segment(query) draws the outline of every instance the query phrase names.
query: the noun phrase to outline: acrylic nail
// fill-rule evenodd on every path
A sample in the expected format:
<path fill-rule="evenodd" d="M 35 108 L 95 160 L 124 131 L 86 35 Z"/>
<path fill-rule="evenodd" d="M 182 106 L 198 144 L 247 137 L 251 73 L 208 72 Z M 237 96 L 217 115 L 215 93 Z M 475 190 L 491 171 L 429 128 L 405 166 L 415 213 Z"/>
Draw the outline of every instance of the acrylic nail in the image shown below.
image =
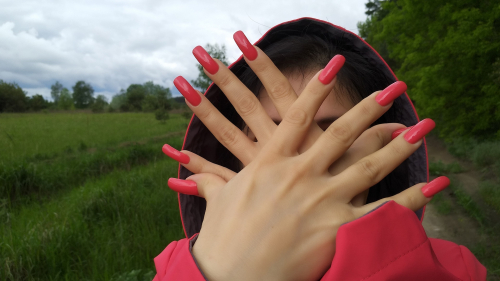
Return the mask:
<path fill-rule="evenodd" d="M 381 106 L 385 106 L 392 102 L 393 101 L 407 90 L 407 86 L 404 82 L 400 81 L 396 81 L 387 87 L 381 92 L 376 96 L 376 100 Z"/>
<path fill-rule="evenodd" d="M 209 73 L 213 75 L 214 74 L 218 72 L 219 66 L 216 61 L 212 58 L 204 48 L 200 46 L 198 46 L 193 49 L 193 54 L 198 61 Z"/>
<path fill-rule="evenodd" d="M 196 106 L 200 104 L 201 100 L 201 98 L 199 94 L 182 76 L 178 76 L 173 81 L 175 86 L 191 105 Z"/>
<path fill-rule="evenodd" d="M 399 129 L 393 132 L 391 136 L 391 139 L 394 139 L 406 130 L 410 129 L 414 126 L 409 126 L 411 127 L 403 128 Z"/>
<path fill-rule="evenodd" d="M 252 61 L 256 59 L 258 55 L 257 51 L 253 45 L 250 42 L 242 31 L 236 31 L 238 32 L 234 33 L 233 38 L 235 41 L 237 45 L 244 55 L 248 60 Z"/>
<path fill-rule="evenodd" d="M 421 190 L 425 197 L 430 198 L 446 188 L 450 184 L 450 180 L 446 176 L 442 176 L 435 179 L 423 186 Z"/>
<path fill-rule="evenodd" d="M 335 55 L 321 72 L 318 78 L 320 82 L 326 85 L 330 83 L 341 69 L 345 62 L 345 57 L 341 55 Z"/>
<path fill-rule="evenodd" d="M 199 195 L 196 182 L 189 180 L 185 180 L 174 178 L 170 178 L 168 181 L 168 186 L 173 190 L 180 193 L 188 195 L 194 195 L 198 196 Z"/>
<path fill-rule="evenodd" d="M 405 134 L 404 139 L 409 142 L 409 143 L 414 144 L 424 137 L 427 134 L 434 129 L 435 125 L 435 122 L 431 119 L 424 119 L 417 124 L 413 126 L 413 128 Z"/>
<path fill-rule="evenodd" d="M 184 164 L 188 164 L 190 160 L 189 156 L 181 152 L 167 144 L 164 144 L 164 146 L 162 148 L 163 153 L 170 157 L 171 158 L 179 162 Z"/>

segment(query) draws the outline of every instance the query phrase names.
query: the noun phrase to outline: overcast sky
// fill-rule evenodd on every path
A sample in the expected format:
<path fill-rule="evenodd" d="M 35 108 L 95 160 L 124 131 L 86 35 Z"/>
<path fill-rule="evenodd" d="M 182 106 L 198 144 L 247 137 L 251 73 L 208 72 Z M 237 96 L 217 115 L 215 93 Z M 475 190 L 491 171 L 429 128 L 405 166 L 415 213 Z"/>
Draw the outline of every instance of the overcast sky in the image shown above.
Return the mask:
<path fill-rule="evenodd" d="M 18 1 L 0 0 L 0 79 L 9 82 L 16 82 L 30 95 L 40 93 L 50 100 L 50 86 L 57 80 L 69 89 L 79 80 L 84 80 L 93 86 L 97 94 L 103 94 L 110 98 L 121 89 L 133 83 L 142 83 L 149 81 L 171 88 L 176 96 L 172 80 L 180 74 L 189 80 L 197 77 L 196 61 L 191 52 L 195 46 L 210 43 L 225 44 L 230 63 L 242 55 L 231 37 L 235 31 L 242 30 L 253 43 L 271 27 L 284 21 L 307 16 L 329 21 L 357 33 L 357 22 L 366 20 L 364 0 L 342 0 L 274 1 L 268 0 L 236 1 L 182 0 L 146 1 L 124 0 L 51 1 L 29 0 Z"/>

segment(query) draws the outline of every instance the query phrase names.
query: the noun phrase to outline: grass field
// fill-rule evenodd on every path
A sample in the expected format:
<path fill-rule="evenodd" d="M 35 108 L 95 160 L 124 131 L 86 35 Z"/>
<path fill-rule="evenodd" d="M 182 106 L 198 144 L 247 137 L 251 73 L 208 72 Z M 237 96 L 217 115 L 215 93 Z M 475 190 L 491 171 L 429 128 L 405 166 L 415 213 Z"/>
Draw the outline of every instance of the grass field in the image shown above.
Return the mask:
<path fill-rule="evenodd" d="M 0 115 L 0 234 L 0 280 L 151 280 L 154 273 L 153 259 L 172 241 L 183 237 L 176 196 L 166 185 L 168 178 L 177 176 L 178 163 L 163 155 L 160 147 L 166 142 L 179 149 L 188 120 L 180 115 L 171 114 L 165 125 L 155 120 L 153 114 L 141 113 L 96 114 L 80 113 L 66 113 L 42 114 L 4 114 Z"/>
<path fill-rule="evenodd" d="M 21 159 L 32 158 L 49 158 L 56 154 L 66 151 L 84 150 L 90 148 L 108 147 L 125 142 L 141 140 L 163 135 L 169 132 L 183 131 L 189 121 L 178 114 L 171 114 L 169 120 L 164 124 L 156 121 L 152 113 L 124 113 L 102 114 L 70 113 L 55 113 L 45 114 L 41 113 L 25 114 L 4 114 L 0 115 L 0 161 L 4 162 Z"/>

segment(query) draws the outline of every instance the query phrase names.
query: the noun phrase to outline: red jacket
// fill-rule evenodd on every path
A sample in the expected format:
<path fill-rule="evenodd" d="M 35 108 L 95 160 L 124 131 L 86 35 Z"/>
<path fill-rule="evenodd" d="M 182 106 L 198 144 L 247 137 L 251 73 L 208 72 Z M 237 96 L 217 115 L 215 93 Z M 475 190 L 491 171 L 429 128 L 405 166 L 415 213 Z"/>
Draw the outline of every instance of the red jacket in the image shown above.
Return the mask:
<path fill-rule="evenodd" d="M 486 270 L 466 248 L 443 240 L 428 238 L 421 224 L 424 209 L 414 212 L 393 202 L 388 202 L 365 216 L 340 227 L 336 240 L 336 253 L 331 265 L 321 280 L 486 280 Z M 358 55 L 378 70 L 387 86 L 397 80 L 391 69 L 376 51 L 356 34 L 327 22 L 309 18 L 301 18 L 272 27 L 255 45 L 264 50 L 271 44 L 288 35 L 308 34 L 322 38 L 341 52 L 346 49 Z M 155 259 L 157 274 L 154 280 L 205 280 L 190 251 L 191 244 L 195 241 L 203 220 L 206 204 L 205 199 L 195 196 L 179 194 L 179 202 L 181 218 L 186 236 L 191 238 L 173 242 Z M 415 184 L 428 181 L 428 164 L 425 140 L 421 147 L 396 169 L 379 183 L 369 189 L 368 201 L 371 202 L 394 195 Z M 189 124 L 184 141 L 183 149 L 191 151 L 214 163 L 236 170 L 233 157 L 215 138 L 195 115 Z M 385 123 L 400 123 L 410 127 L 414 125 L 420 120 L 407 94 L 403 94 L 394 101 L 393 105 L 379 121 Z M 212 84 L 205 93 L 206 98 L 233 123 L 238 124 L 237 114 L 227 99 L 217 86 Z M 238 76 L 248 67 L 241 57 L 229 67 Z M 185 179 L 192 173 L 180 165 L 178 178 Z"/>
<path fill-rule="evenodd" d="M 426 281 L 471 280 L 486 280 L 486 268 L 482 266 L 468 249 L 450 242 L 438 239 L 428 238 L 418 218 L 412 211 L 391 201 L 359 219 L 341 226 L 338 232 L 336 242 L 336 253 L 330 267 L 321 280 L 327 281 L 340 280 L 346 281 L 405 280 Z M 202 281 L 206 280 L 200 271 L 190 251 L 191 245 L 190 241 L 194 240 L 197 234 L 189 239 L 184 239 L 170 243 L 164 251 L 154 259 L 157 272 L 154 281 L 171 280 L 183 280 Z"/>

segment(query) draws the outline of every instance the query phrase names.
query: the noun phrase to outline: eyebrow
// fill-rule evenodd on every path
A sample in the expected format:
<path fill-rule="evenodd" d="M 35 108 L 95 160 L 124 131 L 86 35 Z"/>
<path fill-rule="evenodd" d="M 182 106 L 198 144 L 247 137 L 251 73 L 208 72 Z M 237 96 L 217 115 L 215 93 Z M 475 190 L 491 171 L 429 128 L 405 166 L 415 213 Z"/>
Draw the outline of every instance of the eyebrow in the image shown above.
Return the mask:
<path fill-rule="evenodd" d="M 338 119 L 340 117 L 334 116 L 330 116 L 332 117 L 326 117 L 321 119 L 316 122 L 318 123 L 332 123 Z M 273 119 L 274 123 L 277 125 L 282 121 L 280 120 Z"/>

